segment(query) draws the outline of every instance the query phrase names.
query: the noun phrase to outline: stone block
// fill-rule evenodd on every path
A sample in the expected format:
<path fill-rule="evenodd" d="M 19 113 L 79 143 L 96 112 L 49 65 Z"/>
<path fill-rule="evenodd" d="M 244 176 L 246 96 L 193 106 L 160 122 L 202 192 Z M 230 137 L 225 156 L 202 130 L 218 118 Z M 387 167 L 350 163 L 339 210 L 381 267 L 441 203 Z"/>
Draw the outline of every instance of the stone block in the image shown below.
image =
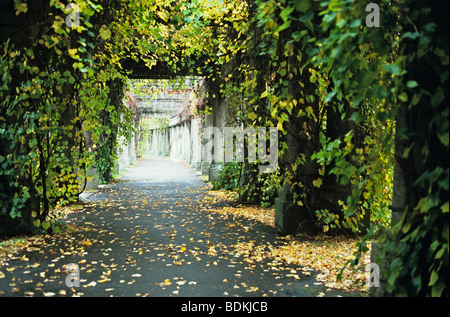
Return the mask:
<path fill-rule="evenodd" d="M 221 165 L 219 164 L 212 164 L 209 169 L 209 181 L 212 182 L 217 180 L 218 178 L 221 167 Z"/>
<path fill-rule="evenodd" d="M 284 200 L 281 198 L 275 198 L 275 229 L 283 235 L 292 234 L 297 233 L 299 225 L 301 221 L 301 214 L 296 206 L 293 206 L 293 201 L 288 200 Z"/>
<path fill-rule="evenodd" d="M 201 162 L 201 172 L 202 176 L 209 176 L 209 169 L 211 164 L 208 162 L 205 161 Z"/>
<path fill-rule="evenodd" d="M 89 180 L 87 180 L 86 186 L 86 190 L 93 190 L 98 189 L 99 182 L 99 178 L 97 168 L 95 167 L 91 167 L 87 172 L 87 176 L 93 179 Z"/>

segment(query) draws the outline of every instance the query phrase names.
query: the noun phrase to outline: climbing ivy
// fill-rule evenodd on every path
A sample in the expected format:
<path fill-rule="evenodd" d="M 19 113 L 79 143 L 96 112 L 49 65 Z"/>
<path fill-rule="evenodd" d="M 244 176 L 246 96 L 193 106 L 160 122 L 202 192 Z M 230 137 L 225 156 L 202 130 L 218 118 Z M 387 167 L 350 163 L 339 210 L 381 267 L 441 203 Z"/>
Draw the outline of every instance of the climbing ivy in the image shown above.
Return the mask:
<path fill-rule="evenodd" d="M 44 5 L 42 17 L 33 14 L 25 2 L 15 1 L 16 15 L 26 15 L 30 20 L 41 18 L 43 22 L 30 33 L 23 31 L 23 36 L 33 38 L 30 42 L 7 40 L 1 47 L 2 86 L 0 90 L 1 104 L 0 112 L 1 146 L 0 158 L 2 166 L 0 173 L 2 180 L 0 189 L 1 201 L 0 210 L 1 236 L 31 231 L 35 227 L 58 231 L 58 225 L 51 226 L 48 219 L 50 209 L 55 206 L 75 201 L 83 187 L 82 183 L 88 176 L 85 172 L 95 163 L 96 144 L 107 135 L 122 134 L 127 128 L 130 116 L 127 109 L 119 103 L 112 104 L 109 90 L 112 79 L 123 76 L 101 48 L 112 38 L 103 31 L 104 27 L 92 23 L 102 11 L 102 6 L 93 2 L 76 2 L 80 11 L 79 23 L 68 26 L 65 20 L 68 14 L 60 1 Z M 102 125 L 105 113 L 109 115 L 110 125 Z"/>
<path fill-rule="evenodd" d="M 362 26 L 361 14 L 364 10 L 365 3 L 356 1 L 348 2 L 332 2 L 323 13 L 322 28 L 330 30 L 329 36 L 318 42 L 323 53 L 312 59 L 321 64 L 335 85 L 325 99 L 348 100 L 356 111 L 352 115 L 352 120 L 359 124 L 369 123 L 377 134 L 379 142 L 372 133 L 366 143 L 372 147 L 355 174 L 358 185 L 349 198 L 349 203 L 357 202 L 360 195 L 381 201 L 385 192 L 380 186 L 393 177 L 391 172 L 386 173 L 386 167 L 395 162 L 398 173 L 397 182 L 404 182 L 394 187 L 393 209 L 403 213 L 401 220 L 393 223 L 392 229 L 381 235 L 379 242 L 384 246 L 378 261 L 384 261 L 384 294 L 417 296 L 422 295 L 440 296 L 448 293 L 448 256 L 448 161 L 448 123 L 443 123 L 448 117 L 448 78 L 448 32 L 438 32 L 448 28 L 448 22 L 440 13 L 440 6 L 413 1 L 399 2 L 380 2 L 383 18 L 380 29 Z M 317 157 L 323 159 L 329 155 L 335 159 L 341 154 L 331 148 L 331 155 L 323 152 Z M 393 125 L 394 121 L 397 126 L 395 133 L 395 157 L 393 154 Z M 344 176 L 345 169 L 337 172 Z M 369 110 L 375 115 L 371 119 Z M 405 178 L 399 177 L 402 172 Z"/>
<path fill-rule="evenodd" d="M 219 99 L 227 100 L 232 124 L 248 127 L 277 127 L 279 134 L 279 169 L 275 175 L 263 176 L 247 160 L 243 163 L 240 186 L 240 198 L 249 202 L 255 197 L 271 203 L 274 197 L 291 198 L 303 219 L 303 228 L 316 232 L 359 234 L 363 236 L 360 246 L 361 252 L 367 252 L 367 239 L 377 239 L 382 247 L 379 256 L 383 263 L 384 293 L 391 295 L 448 295 L 448 36 L 447 3 L 430 3 L 418 0 L 379 1 L 380 25 L 374 28 L 366 24 L 366 1 L 252 0 L 243 1 L 225 0 L 218 1 L 196 0 L 185 2 L 166 0 L 160 1 L 74 1 L 80 8 L 80 26 L 65 26 L 66 9 L 59 1 L 50 1 L 40 29 L 30 32 L 33 44 L 14 43 L 14 39 L 1 44 L 0 129 L 0 179 L 0 221 L 2 229 L 14 227 L 10 221 L 24 220 L 26 226 L 44 224 L 51 205 L 68 201 L 77 195 L 85 170 L 94 163 L 96 156 L 103 175 L 112 166 L 109 161 L 120 135 L 127 136 L 134 114 L 110 91 L 121 79 L 126 87 L 126 72 L 120 65 L 125 58 L 139 61 L 151 68 L 163 63 L 175 73 L 190 69 L 193 74 L 204 75 L 206 88 L 203 109 L 206 114 Z M 20 17 L 31 14 L 26 1 L 15 1 L 15 11 Z M 86 132 L 91 134 L 92 143 L 87 142 Z M 108 145 L 99 149 L 93 148 L 99 143 Z"/>
<path fill-rule="evenodd" d="M 247 125 L 265 124 L 277 126 L 280 132 L 281 171 L 284 179 L 299 206 L 316 213 L 315 221 L 325 230 L 346 229 L 352 232 L 370 232 L 389 227 L 391 220 L 391 208 L 396 209 L 394 166 L 407 174 L 409 178 L 401 185 L 410 197 L 400 208 L 404 213 L 402 220 L 379 238 L 390 258 L 394 259 L 384 270 L 387 294 L 418 294 L 439 295 L 448 293 L 448 259 L 448 249 L 448 153 L 448 99 L 448 92 L 445 87 L 448 80 L 448 34 L 445 21 L 437 5 L 428 5 L 419 1 L 380 2 L 381 24 L 379 28 L 366 25 L 366 1 L 247 1 L 242 7 L 247 13 L 241 22 L 215 31 L 227 32 L 230 45 L 225 50 L 223 44 L 210 42 L 220 57 L 214 62 L 219 74 L 210 75 L 219 88 L 213 92 L 227 97 L 234 110 L 234 118 Z M 329 192 L 331 183 L 345 192 L 330 207 L 315 203 L 337 195 Z M 406 118 L 406 126 L 399 112 L 409 111 L 417 116 Z M 369 213 L 375 228 L 363 222 Z M 366 251 L 365 240 L 373 235 L 366 235 L 361 244 L 361 250 Z M 417 126 L 417 119 L 427 122 Z M 431 136 L 429 140 L 423 139 L 424 134 Z M 417 71 L 424 66 L 427 71 Z"/>

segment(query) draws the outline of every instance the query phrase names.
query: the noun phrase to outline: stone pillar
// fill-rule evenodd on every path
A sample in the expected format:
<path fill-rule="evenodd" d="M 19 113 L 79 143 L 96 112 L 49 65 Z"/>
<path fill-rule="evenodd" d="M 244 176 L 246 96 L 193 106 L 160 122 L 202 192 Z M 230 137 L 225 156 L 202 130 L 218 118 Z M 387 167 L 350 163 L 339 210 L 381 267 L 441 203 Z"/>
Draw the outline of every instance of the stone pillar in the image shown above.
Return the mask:
<path fill-rule="evenodd" d="M 118 154 L 119 156 L 116 165 L 116 172 L 118 173 L 123 170 L 127 168 L 129 165 L 129 161 L 128 152 L 129 154 L 128 147 L 128 142 L 124 142 L 126 140 L 122 135 L 119 140 L 119 143 L 120 147 L 118 150 Z"/>
<path fill-rule="evenodd" d="M 224 161 L 224 141 L 223 137 L 224 133 L 224 128 L 226 123 L 227 107 L 227 102 L 224 100 L 218 100 L 215 105 L 213 109 L 213 126 L 219 128 L 221 132 L 221 137 L 215 137 L 214 148 L 215 153 L 214 157 L 215 159 L 213 163 L 222 165 Z"/>
<path fill-rule="evenodd" d="M 201 152 L 202 156 L 201 161 L 201 172 L 202 176 L 208 176 L 209 178 L 209 168 L 211 164 L 210 156 L 209 149 L 206 144 L 208 140 L 204 139 L 204 131 L 202 131 L 201 136 Z M 203 129 L 204 128 L 205 129 L 209 127 L 213 127 L 213 119 L 212 114 L 205 114 L 205 121 Z"/>
<path fill-rule="evenodd" d="M 182 145 L 182 154 L 181 156 L 184 161 L 189 162 L 190 162 L 191 150 L 191 138 L 189 125 L 190 125 L 189 121 L 184 121 L 182 124 L 181 136 L 182 140 L 181 139 Z"/>
<path fill-rule="evenodd" d="M 201 159 L 202 161 L 201 154 L 201 122 L 199 118 L 191 118 L 191 154 L 192 152 L 190 164 L 198 171 L 201 167 Z"/>
<path fill-rule="evenodd" d="M 99 179 L 98 172 L 96 167 L 91 167 L 87 172 L 87 177 L 91 178 L 91 180 L 87 179 L 86 186 L 85 190 L 94 190 L 98 188 L 99 183 Z M 84 184 L 82 184 L 82 187 L 84 187 Z"/>
<path fill-rule="evenodd" d="M 291 187 L 289 181 L 285 181 L 283 188 L 279 191 L 278 196 L 275 200 L 275 222 L 276 230 L 283 234 L 296 234 L 301 221 L 302 212 L 309 214 L 308 210 L 301 209 L 298 205 L 294 203 L 294 200 L 290 190 Z M 294 132 L 286 134 L 286 143 L 288 146 L 284 156 L 284 165 L 286 170 L 290 170 L 292 164 L 296 161 L 298 153 L 302 153 L 302 149 L 295 135 L 299 135 L 299 123 L 292 120 L 287 122 L 287 130 Z M 306 167 L 304 171 L 307 171 Z"/>
<path fill-rule="evenodd" d="M 210 167 L 209 175 L 209 181 L 212 182 L 217 180 L 219 172 L 224 163 L 224 138 L 223 140 L 224 132 L 224 128 L 226 124 L 227 112 L 228 104 L 226 100 L 218 99 L 215 103 L 213 109 L 213 126 L 218 128 L 221 132 L 219 136 L 214 136 L 214 152 L 213 161 Z"/>
<path fill-rule="evenodd" d="M 293 202 L 293 198 L 288 185 L 285 185 L 275 200 L 275 229 L 283 235 L 296 233 L 299 225 L 301 221 L 301 214 L 296 206 Z"/>
<path fill-rule="evenodd" d="M 128 150 L 129 164 L 133 164 L 135 163 L 137 159 L 136 150 L 135 133 L 133 132 L 130 133 L 130 138 L 128 141 Z"/>

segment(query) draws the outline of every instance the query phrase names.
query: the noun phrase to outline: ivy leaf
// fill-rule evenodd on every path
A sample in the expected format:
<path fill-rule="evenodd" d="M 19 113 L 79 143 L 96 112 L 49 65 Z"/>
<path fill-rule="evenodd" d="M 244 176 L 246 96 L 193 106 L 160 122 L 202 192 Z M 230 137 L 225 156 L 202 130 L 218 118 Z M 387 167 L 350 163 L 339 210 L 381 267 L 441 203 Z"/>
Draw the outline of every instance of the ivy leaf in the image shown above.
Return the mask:
<path fill-rule="evenodd" d="M 26 13 L 28 9 L 28 7 L 26 3 L 21 3 L 16 6 L 16 15 L 18 15 L 23 12 L 24 13 Z"/>
<path fill-rule="evenodd" d="M 295 3 L 295 10 L 305 13 L 309 8 L 310 10 L 311 4 L 309 0 L 296 0 Z"/>
<path fill-rule="evenodd" d="M 287 7 L 281 11 L 280 16 L 283 20 L 285 22 L 289 21 L 288 20 L 288 17 L 290 13 L 294 10 L 294 7 L 291 7 L 289 6 Z M 309 1 L 308 2 L 309 4 Z"/>
<path fill-rule="evenodd" d="M 76 48 L 72 49 L 69 49 L 68 52 L 71 58 L 76 59 L 76 60 L 80 58 L 80 56 L 78 55 L 76 55 L 78 51 L 78 49 Z"/>
<path fill-rule="evenodd" d="M 433 286 L 437 281 L 439 277 L 438 273 L 437 273 L 434 269 L 431 274 L 430 279 L 428 286 Z"/>
<path fill-rule="evenodd" d="M 415 81 L 408 81 L 406 85 L 407 85 L 408 88 L 414 88 L 418 86 L 418 83 Z"/>
<path fill-rule="evenodd" d="M 388 64 L 383 66 L 384 69 L 390 73 L 394 74 L 395 75 L 401 75 L 400 68 L 397 64 L 391 63 L 393 64 Z"/>
<path fill-rule="evenodd" d="M 42 224 L 43 229 L 46 230 L 50 227 L 50 222 L 47 221 L 43 221 Z"/>
<path fill-rule="evenodd" d="M 403 102 L 407 102 L 408 98 L 408 95 L 404 92 L 402 92 L 399 96 L 398 98 Z"/>
<path fill-rule="evenodd" d="M 449 202 L 446 202 L 445 204 L 441 206 L 441 209 L 443 213 L 449 213 Z"/>
<path fill-rule="evenodd" d="M 318 188 L 320 188 L 322 184 L 322 180 L 323 179 L 319 178 L 313 181 L 313 185 Z"/>
<path fill-rule="evenodd" d="M 277 32 L 280 32 L 286 29 L 291 25 L 291 21 L 289 20 L 287 21 L 280 26 L 277 30 Z"/>
<path fill-rule="evenodd" d="M 99 31 L 99 35 L 105 40 L 106 40 L 110 39 L 111 35 L 111 31 L 104 25 Z"/>
<path fill-rule="evenodd" d="M 431 106 L 434 107 L 438 106 L 445 98 L 444 92 L 440 91 L 433 95 L 433 97 L 431 99 Z"/>
<path fill-rule="evenodd" d="M 307 12 L 301 17 L 300 17 L 299 21 L 304 23 L 310 21 L 314 16 L 314 14 L 312 10 L 307 10 Z"/>

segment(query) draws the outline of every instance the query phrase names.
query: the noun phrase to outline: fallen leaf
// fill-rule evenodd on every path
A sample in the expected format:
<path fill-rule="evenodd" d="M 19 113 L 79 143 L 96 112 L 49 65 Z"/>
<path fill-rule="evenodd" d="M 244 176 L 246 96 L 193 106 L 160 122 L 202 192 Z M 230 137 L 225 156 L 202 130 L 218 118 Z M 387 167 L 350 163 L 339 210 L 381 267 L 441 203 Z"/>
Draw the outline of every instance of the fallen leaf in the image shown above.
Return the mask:
<path fill-rule="evenodd" d="M 170 279 L 166 279 L 162 284 L 161 282 L 162 285 L 167 286 L 172 285 L 172 283 Z"/>
<path fill-rule="evenodd" d="M 89 283 L 82 286 L 86 288 L 87 287 L 93 287 L 97 285 L 97 282 L 93 281 Z"/>

